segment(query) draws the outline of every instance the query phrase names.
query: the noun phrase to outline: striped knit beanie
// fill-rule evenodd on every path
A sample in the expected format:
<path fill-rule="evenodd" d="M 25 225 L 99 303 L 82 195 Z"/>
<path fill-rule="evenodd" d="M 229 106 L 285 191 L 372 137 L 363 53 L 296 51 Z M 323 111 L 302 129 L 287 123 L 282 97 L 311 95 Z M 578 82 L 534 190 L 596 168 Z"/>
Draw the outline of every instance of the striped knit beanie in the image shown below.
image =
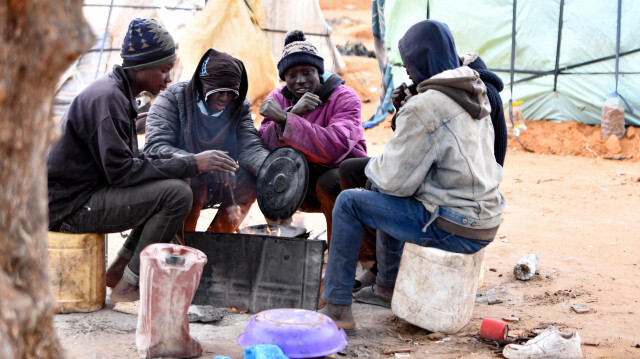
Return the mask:
<path fill-rule="evenodd" d="M 129 28 L 122 45 L 121 57 L 123 58 L 122 68 L 128 70 L 141 70 L 161 66 L 175 62 L 177 57 L 175 51 L 175 44 L 173 38 L 164 27 L 159 24 L 157 20 L 136 18 L 130 22 Z"/>
<path fill-rule="evenodd" d="M 299 30 L 294 30 L 287 33 L 281 58 L 277 65 L 281 81 L 285 81 L 284 75 L 289 68 L 299 65 L 312 65 L 316 67 L 320 75 L 324 73 L 324 62 L 323 57 L 319 56 L 317 48 L 314 45 L 307 41 L 303 32 Z"/>

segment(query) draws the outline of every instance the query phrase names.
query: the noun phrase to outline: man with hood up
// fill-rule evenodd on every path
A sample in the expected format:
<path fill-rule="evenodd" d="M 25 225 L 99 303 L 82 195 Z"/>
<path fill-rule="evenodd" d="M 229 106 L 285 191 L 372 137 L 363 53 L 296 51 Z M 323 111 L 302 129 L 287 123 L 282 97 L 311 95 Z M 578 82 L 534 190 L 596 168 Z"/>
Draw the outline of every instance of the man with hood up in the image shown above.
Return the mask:
<path fill-rule="evenodd" d="M 256 198 L 256 178 L 260 167 L 269 153 L 264 147 L 253 124 L 250 103 L 246 96 L 249 83 L 243 62 L 226 53 L 210 49 L 202 57 L 191 80 L 179 82 L 169 87 L 157 97 L 149 112 L 147 120 L 144 152 L 150 156 L 164 158 L 179 157 L 208 150 L 219 150 L 222 156 L 231 158 L 238 163 L 235 173 L 217 172 L 199 173 L 197 177 L 191 179 L 190 184 L 193 194 L 193 206 L 184 223 L 184 231 L 194 231 L 202 208 L 219 205 L 216 215 L 208 228 L 208 232 L 233 233 L 245 217 Z M 239 205 L 239 209 L 234 204 L 234 200 Z"/>
<path fill-rule="evenodd" d="M 329 303 L 320 311 L 333 319 L 339 327 L 346 329 L 356 328 L 351 308 L 352 299 L 373 304 L 390 307 L 404 242 L 461 253 L 475 253 L 492 241 L 500 224 L 506 201 L 498 189 L 502 176 L 502 169 L 493 156 L 494 135 L 486 89 L 477 72 L 466 66 L 461 66 L 451 32 L 446 24 L 431 20 L 426 20 L 412 26 L 399 42 L 399 50 L 408 74 L 417 87 L 417 95 L 411 97 L 398 113 L 395 132 L 381 155 L 372 159 L 364 171 L 373 184 L 373 191 L 347 190 L 338 195 L 333 214 L 333 238 L 329 253 L 322 298 Z M 375 284 L 351 295 L 364 225 L 378 230 L 377 247 L 378 271 Z"/>

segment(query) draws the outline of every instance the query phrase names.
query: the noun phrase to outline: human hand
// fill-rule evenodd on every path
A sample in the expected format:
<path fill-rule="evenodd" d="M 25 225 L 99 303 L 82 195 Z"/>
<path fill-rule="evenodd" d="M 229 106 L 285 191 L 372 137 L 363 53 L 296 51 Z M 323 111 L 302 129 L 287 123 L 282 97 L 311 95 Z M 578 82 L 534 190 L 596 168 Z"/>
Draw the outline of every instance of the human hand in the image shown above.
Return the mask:
<path fill-rule="evenodd" d="M 197 169 L 198 173 L 212 172 L 215 171 L 224 173 L 235 172 L 239 166 L 225 151 L 213 150 L 207 150 L 209 151 L 204 151 L 195 155 Z"/>
<path fill-rule="evenodd" d="M 233 172 L 225 172 L 213 171 L 212 173 L 216 183 L 222 184 L 224 186 L 231 186 L 231 188 L 235 188 L 236 186 L 236 174 Z"/>
<path fill-rule="evenodd" d="M 259 112 L 262 116 L 266 117 L 279 124 L 283 125 L 286 123 L 286 119 L 287 113 L 281 107 L 274 98 L 268 98 L 261 103 L 260 107 Z"/>
<path fill-rule="evenodd" d="M 397 112 L 406 102 L 407 91 L 407 85 L 403 82 L 401 85 L 394 89 L 391 96 L 392 102 Z"/>
<path fill-rule="evenodd" d="M 301 116 L 308 112 L 312 111 L 316 108 L 322 103 L 320 99 L 317 95 L 310 92 L 306 92 L 298 101 L 291 110 L 291 112 L 299 116 Z"/>

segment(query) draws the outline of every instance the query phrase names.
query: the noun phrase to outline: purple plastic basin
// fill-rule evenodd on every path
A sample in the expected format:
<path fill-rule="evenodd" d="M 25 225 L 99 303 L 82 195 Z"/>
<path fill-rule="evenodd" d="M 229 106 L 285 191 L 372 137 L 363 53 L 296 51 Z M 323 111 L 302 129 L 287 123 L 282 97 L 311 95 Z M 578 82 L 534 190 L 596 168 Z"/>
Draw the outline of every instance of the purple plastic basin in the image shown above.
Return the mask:
<path fill-rule="evenodd" d="M 281 348 L 284 354 L 290 358 L 315 358 L 334 354 L 345 348 L 348 342 L 345 332 L 337 327 L 333 320 L 323 314 L 308 310 L 287 308 L 266 310 L 256 314 L 251 318 L 244 331 L 238 338 L 237 343 L 246 348 L 261 344 L 274 344 Z"/>

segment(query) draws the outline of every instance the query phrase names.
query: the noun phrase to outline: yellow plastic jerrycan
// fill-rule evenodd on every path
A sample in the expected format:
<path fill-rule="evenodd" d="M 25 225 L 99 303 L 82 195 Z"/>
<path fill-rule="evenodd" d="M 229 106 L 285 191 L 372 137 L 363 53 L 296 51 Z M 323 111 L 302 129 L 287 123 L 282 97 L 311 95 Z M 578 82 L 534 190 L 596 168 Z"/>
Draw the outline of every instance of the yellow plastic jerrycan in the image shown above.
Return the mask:
<path fill-rule="evenodd" d="M 74 234 L 55 232 L 48 232 L 47 237 L 49 265 L 54 298 L 57 300 L 56 313 L 89 312 L 102 309 L 106 296 L 105 259 L 105 234 L 90 233 L 82 234 Z"/>

